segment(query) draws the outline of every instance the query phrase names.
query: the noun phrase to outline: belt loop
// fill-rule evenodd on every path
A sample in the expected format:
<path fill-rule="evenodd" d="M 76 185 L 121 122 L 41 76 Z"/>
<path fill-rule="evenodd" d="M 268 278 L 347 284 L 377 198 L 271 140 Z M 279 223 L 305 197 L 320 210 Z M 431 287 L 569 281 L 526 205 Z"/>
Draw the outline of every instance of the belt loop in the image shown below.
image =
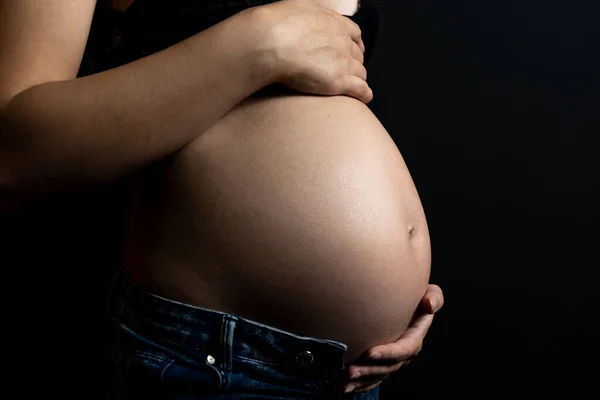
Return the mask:
<path fill-rule="evenodd" d="M 227 373 L 232 373 L 233 353 L 233 349 L 234 333 L 237 323 L 237 317 L 229 315 L 225 315 L 223 318 L 221 333 L 221 339 L 220 343 L 222 352 L 221 368 Z"/>

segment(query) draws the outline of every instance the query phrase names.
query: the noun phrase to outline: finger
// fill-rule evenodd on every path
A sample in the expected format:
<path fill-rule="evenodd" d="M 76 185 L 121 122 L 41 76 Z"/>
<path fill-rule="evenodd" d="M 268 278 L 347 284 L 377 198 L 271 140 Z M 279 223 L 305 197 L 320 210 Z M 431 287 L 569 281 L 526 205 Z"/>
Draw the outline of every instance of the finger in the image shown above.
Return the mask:
<path fill-rule="evenodd" d="M 383 381 L 386 377 L 382 379 L 365 380 L 358 382 L 352 382 L 344 386 L 343 389 L 345 393 L 349 393 L 351 389 L 351 391 L 356 392 L 360 392 L 368 390 L 369 387 L 374 388 Z"/>
<path fill-rule="evenodd" d="M 422 300 L 421 304 L 426 313 L 434 314 L 442 308 L 444 304 L 444 297 L 443 292 L 438 285 L 430 284 Z"/>
<path fill-rule="evenodd" d="M 365 103 L 365 104 L 371 101 L 373 97 L 372 91 L 365 80 L 358 76 L 349 74 L 345 76 L 338 81 L 338 93 L 352 97 L 353 97 Z"/>
<path fill-rule="evenodd" d="M 410 361 L 402 361 L 389 366 L 383 365 L 376 365 L 372 366 L 364 365 L 348 368 L 348 381 L 353 382 L 365 380 L 369 381 L 370 380 L 384 379 L 386 377 L 396 372 Z M 356 376 L 357 372 L 361 375 Z"/>
<path fill-rule="evenodd" d="M 352 39 L 352 40 L 358 44 L 362 52 L 366 51 L 362 38 L 362 32 L 360 26 L 351 19 L 350 18 L 330 9 L 330 8 L 319 5 L 320 9 L 327 14 L 343 22 L 345 29 Z"/>
<path fill-rule="evenodd" d="M 356 60 L 362 65 L 364 64 L 364 54 L 361 50 L 359 46 L 354 42 L 351 42 L 351 52 L 352 58 Z"/>
<path fill-rule="evenodd" d="M 420 352 L 423 341 L 433 321 L 433 314 L 423 314 L 414 319 L 412 323 L 397 341 L 393 343 L 374 347 L 369 350 L 369 358 L 376 353 L 381 354 L 381 358 L 377 360 L 378 363 L 406 361 Z"/>
<path fill-rule="evenodd" d="M 400 339 L 396 343 L 403 340 L 410 340 L 422 342 L 432 324 L 434 316 L 431 314 L 422 314 L 414 319 L 411 324 L 402 335 Z"/>
<path fill-rule="evenodd" d="M 362 38 L 362 33 L 361 29 L 358 24 L 353 21 L 347 17 L 339 15 L 345 22 L 346 29 L 348 33 L 352 39 L 360 48 L 361 52 L 365 53 L 365 47 Z"/>
<path fill-rule="evenodd" d="M 364 65 L 356 60 L 354 59 L 350 59 L 351 65 L 351 69 L 350 74 L 359 78 L 366 83 L 368 88 L 367 77 L 367 71 Z"/>
<path fill-rule="evenodd" d="M 379 381 L 369 385 L 370 386 L 362 387 L 360 388 L 355 390 L 356 393 L 360 393 L 369 391 L 375 388 L 380 385 L 383 381 L 382 379 L 381 381 Z"/>

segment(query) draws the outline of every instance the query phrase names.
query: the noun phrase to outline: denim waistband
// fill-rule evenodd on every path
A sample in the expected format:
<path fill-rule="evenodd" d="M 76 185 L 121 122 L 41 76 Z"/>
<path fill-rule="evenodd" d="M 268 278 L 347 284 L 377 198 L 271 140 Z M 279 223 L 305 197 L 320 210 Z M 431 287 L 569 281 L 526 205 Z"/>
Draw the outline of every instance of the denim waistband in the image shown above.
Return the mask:
<path fill-rule="evenodd" d="M 185 304 L 149 293 L 136 286 L 127 279 L 124 273 L 119 272 L 111 293 L 109 312 L 115 322 L 122 324 L 139 335 L 180 353 L 192 354 L 192 357 L 205 357 L 212 354 L 216 359 L 227 360 L 238 357 L 275 365 L 282 370 L 320 376 L 334 381 L 342 376 L 345 370 L 344 355 L 347 349 L 345 344 L 332 340 L 301 336 L 281 329 L 235 315 Z"/>

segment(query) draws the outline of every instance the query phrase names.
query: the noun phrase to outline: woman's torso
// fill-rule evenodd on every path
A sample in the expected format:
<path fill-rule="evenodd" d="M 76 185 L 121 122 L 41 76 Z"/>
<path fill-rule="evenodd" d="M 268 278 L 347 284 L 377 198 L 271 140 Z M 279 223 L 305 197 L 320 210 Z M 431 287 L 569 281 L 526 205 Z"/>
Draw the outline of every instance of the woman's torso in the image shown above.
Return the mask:
<path fill-rule="evenodd" d="M 127 246 L 126 269 L 133 281 L 154 292 L 176 300 L 249 318 L 303 335 L 338 340 L 348 345 L 347 363 L 373 345 L 395 340 L 405 329 L 425 289 L 429 277 L 430 249 L 426 220 L 416 190 L 400 153 L 381 124 L 364 104 L 347 97 L 324 97 L 299 94 L 249 98 L 177 154 L 141 173 L 130 217 L 131 227 Z"/>

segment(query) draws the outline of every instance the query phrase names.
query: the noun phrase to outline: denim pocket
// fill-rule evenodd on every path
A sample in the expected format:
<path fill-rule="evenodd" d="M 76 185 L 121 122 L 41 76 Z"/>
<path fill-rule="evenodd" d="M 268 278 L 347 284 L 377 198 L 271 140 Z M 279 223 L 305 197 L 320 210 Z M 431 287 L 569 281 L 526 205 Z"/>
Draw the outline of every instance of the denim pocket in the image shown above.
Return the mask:
<path fill-rule="evenodd" d="M 119 332 L 118 338 L 113 347 L 113 359 L 115 371 L 118 376 L 118 389 L 120 393 L 119 398 L 133 399 L 138 398 L 167 398 L 189 394 L 208 394 L 216 392 L 222 384 L 222 380 L 220 371 L 208 363 L 205 358 L 196 357 L 192 360 L 172 350 L 142 338 L 134 337 L 127 333 Z"/>

